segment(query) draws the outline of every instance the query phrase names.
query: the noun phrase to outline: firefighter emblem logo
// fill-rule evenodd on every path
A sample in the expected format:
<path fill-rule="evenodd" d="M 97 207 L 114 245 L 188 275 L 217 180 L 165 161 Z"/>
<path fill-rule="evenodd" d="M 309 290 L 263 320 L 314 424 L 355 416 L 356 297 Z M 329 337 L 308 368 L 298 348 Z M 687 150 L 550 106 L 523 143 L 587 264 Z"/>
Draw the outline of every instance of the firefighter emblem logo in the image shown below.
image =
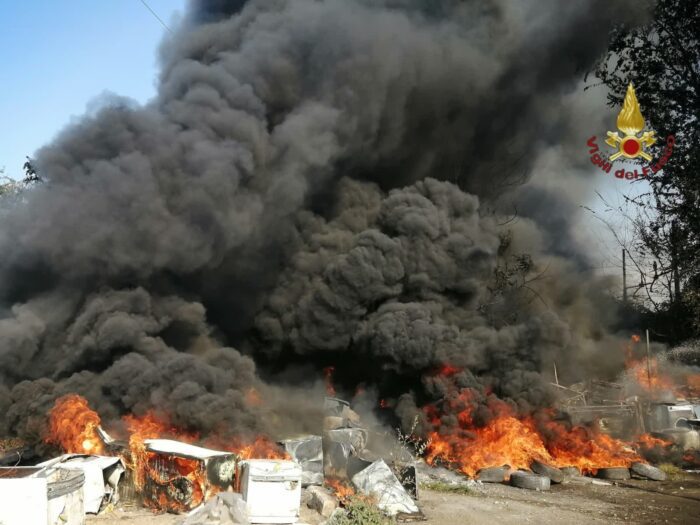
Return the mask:
<path fill-rule="evenodd" d="M 644 150 L 657 142 L 654 131 L 647 131 L 638 136 L 639 133 L 643 131 L 645 124 L 632 82 L 628 86 L 622 109 L 617 118 L 617 127 L 625 135 L 621 137 L 618 132 L 607 132 L 606 143 L 617 151 L 608 158 L 612 162 L 621 157 L 628 159 L 644 158 L 649 163 L 652 159 L 651 155 Z"/>

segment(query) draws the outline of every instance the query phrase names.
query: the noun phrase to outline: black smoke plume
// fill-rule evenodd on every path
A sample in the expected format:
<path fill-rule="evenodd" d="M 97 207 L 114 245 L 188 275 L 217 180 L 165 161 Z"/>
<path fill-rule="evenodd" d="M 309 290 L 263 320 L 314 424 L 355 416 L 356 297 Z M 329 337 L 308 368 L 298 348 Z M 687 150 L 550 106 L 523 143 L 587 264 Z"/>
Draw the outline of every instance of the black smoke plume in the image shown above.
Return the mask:
<path fill-rule="evenodd" d="M 364 382 L 398 399 L 400 418 L 421 398 L 440 395 L 440 385 L 427 372 L 447 362 L 463 369 L 461 381 L 470 386 L 490 385 L 498 395 L 528 406 L 551 401 L 541 374 L 556 359 L 583 374 L 616 339 L 605 332 L 606 304 L 600 283 L 579 274 L 574 259 L 585 259 L 584 251 L 553 249 L 550 224 L 535 212 L 511 222 L 498 211 L 500 195 L 521 172 L 527 177 L 538 152 L 573 133 L 565 104 L 553 111 L 604 49 L 611 24 L 636 16 L 635 2 L 359 0 L 193 1 L 188 17 L 162 45 L 158 98 L 141 108 L 128 100 L 109 98 L 38 153 L 36 162 L 44 181 L 4 214 L 0 237 L 0 433 L 40 439 L 52 400 L 66 392 L 83 393 L 106 419 L 154 407 L 170 415 L 174 423 L 204 431 L 225 427 L 231 432 L 299 430 L 306 422 L 301 378 L 332 362 L 346 363 L 338 379 L 347 386 Z M 252 387 L 268 398 L 264 409 L 245 402 Z"/>

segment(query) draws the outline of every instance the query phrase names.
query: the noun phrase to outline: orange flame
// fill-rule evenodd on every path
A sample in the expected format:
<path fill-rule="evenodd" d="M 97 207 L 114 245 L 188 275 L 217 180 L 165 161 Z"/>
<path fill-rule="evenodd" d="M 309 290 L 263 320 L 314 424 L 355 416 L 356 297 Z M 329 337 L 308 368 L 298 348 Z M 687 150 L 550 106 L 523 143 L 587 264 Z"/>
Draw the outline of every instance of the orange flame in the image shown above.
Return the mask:
<path fill-rule="evenodd" d="M 86 454 L 104 454 L 104 445 L 97 433 L 97 429 L 100 425 L 100 417 L 95 411 L 91 410 L 86 399 L 78 395 L 66 395 L 56 400 L 55 404 L 50 413 L 48 434 L 45 438 L 46 442 L 60 446 L 64 452 Z"/>
<path fill-rule="evenodd" d="M 264 436 L 260 435 L 252 439 L 236 438 L 224 438 L 216 436 L 208 438 L 205 442 L 205 446 L 233 453 L 242 459 L 290 459 L 290 456 L 276 443 Z"/>
<path fill-rule="evenodd" d="M 259 392 L 254 387 L 250 387 L 247 391 L 245 395 L 245 400 L 248 405 L 256 407 L 262 406 L 263 402 L 262 398 Z"/>
<path fill-rule="evenodd" d="M 129 435 L 128 448 L 122 455 L 123 462 L 133 473 L 135 487 L 143 496 L 144 504 L 158 511 L 181 512 L 194 508 L 220 490 L 208 483 L 203 463 L 197 460 L 157 453 L 147 450 L 146 439 L 169 438 L 192 444 L 201 440 L 198 433 L 179 428 L 171 423 L 168 418 L 151 410 L 142 416 L 127 415 L 122 418 Z M 85 399 L 77 395 L 68 395 L 58 400 L 49 415 L 49 431 L 45 441 L 59 445 L 66 452 L 100 454 L 105 453 L 105 447 L 97 432 L 100 422 L 100 416 L 89 407 Z M 231 452 L 242 458 L 289 459 L 288 455 L 275 443 L 263 436 L 250 439 L 224 438 L 215 434 L 206 440 L 205 446 Z"/>
<path fill-rule="evenodd" d="M 696 450 L 690 450 L 685 453 L 682 458 L 685 462 L 693 466 L 700 466 L 700 451 Z"/>
<path fill-rule="evenodd" d="M 326 477 L 325 482 L 326 486 L 332 490 L 335 495 L 342 504 L 346 504 L 351 497 L 355 495 L 355 490 L 346 482 L 338 478 Z"/>
<path fill-rule="evenodd" d="M 437 375 L 446 377 L 450 377 L 462 372 L 462 368 L 456 367 L 452 365 L 448 364 L 443 364 L 438 370 L 436 374 Z"/>
<path fill-rule="evenodd" d="M 130 435 L 129 444 L 130 457 L 127 461 L 128 466 L 134 471 L 134 483 L 138 491 L 142 491 L 148 478 L 158 479 L 151 467 L 157 455 L 146 450 L 145 440 L 163 437 L 171 437 L 191 444 L 198 439 L 198 435 L 194 433 L 186 433 L 170 425 L 166 419 L 151 411 L 141 416 L 127 415 L 122 418 L 126 425 Z"/>
<path fill-rule="evenodd" d="M 672 442 L 659 438 L 654 437 L 647 433 L 640 435 L 637 439 L 637 443 L 638 447 L 642 450 L 650 450 L 659 447 L 664 448 L 672 446 L 673 444 Z"/>
<path fill-rule="evenodd" d="M 700 374 L 688 374 L 685 379 L 685 385 L 678 388 L 676 393 L 678 397 L 689 398 L 700 398 Z"/>
<path fill-rule="evenodd" d="M 336 390 L 333 383 L 333 375 L 335 371 L 335 366 L 330 366 L 323 369 L 324 374 L 326 391 L 329 396 L 336 396 Z"/>
<path fill-rule="evenodd" d="M 566 425 L 552 419 L 553 414 L 546 412 L 524 416 L 517 415 L 513 407 L 491 395 L 486 401 L 486 406 L 493 416 L 486 423 L 476 423 L 477 415 L 483 407 L 474 390 L 462 389 L 439 405 L 431 405 L 423 409 L 434 429 L 429 435 L 426 460 L 429 464 L 443 462 L 469 476 L 474 476 L 480 469 L 507 465 L 515 469 L 528 469 L 533 461 L 537 460 L 558 467 L 575 466 L 585 473 L 594 473 L 599 468 L 630 465 L 633 461 L 641 461 L 641 457 L 632 449 L 631 445 L 586 427 Z M 457 420 L 457 426 L 442 427 L 442 417 L 449 414 L 451 421 Z"/>
<path fill-rule="evenodd" d="M 627 371 L 627 375 L 646 392 L 651 395 L 656 395 L 668 392 L 677 397 L 691 396 L 700 394 L 700 388 L 696 389 L 692 386 L 695 381 L 695 376 L 692 375 L 687 378 L 687 387 L 679 387 L 671 376 L 660 371 L 659 363 L 656 357 L 650 357 L 634 358 L 634 347 L 642 339 L 637 335 L 632 335 L 630 342 L 626 347 L 625 367 Z M 698 387 L 700 387 L 700 373 L 697 375 Z"/>

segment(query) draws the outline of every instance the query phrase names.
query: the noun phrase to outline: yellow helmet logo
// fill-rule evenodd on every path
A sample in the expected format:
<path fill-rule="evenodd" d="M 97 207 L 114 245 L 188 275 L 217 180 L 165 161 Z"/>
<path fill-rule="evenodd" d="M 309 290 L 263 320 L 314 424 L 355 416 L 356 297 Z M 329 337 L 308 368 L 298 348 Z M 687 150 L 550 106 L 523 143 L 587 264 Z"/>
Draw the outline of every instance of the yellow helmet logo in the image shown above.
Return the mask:
<path fill-rule="evenodd" d="M 648 161 L 652 161 L 652 157 L 645 151 L 645 147 L 648 147 L 657 142 L 654 131 L 645 132 L 639 137 L 636 135 L 644 129 L 645 123 L 632 83 L 629 83 L 622 109 L 619 114 L 617 120 L 617 128 L 625 134 L 623 138 L 616 132 L 607 132 L 608 137 L 605 142 L 610 146 L 618 150 L 617 152 L 610 156 L 610 161 L 614 161 L 620 157 L 624 157 L 630 159 L 641 157 Z"/>

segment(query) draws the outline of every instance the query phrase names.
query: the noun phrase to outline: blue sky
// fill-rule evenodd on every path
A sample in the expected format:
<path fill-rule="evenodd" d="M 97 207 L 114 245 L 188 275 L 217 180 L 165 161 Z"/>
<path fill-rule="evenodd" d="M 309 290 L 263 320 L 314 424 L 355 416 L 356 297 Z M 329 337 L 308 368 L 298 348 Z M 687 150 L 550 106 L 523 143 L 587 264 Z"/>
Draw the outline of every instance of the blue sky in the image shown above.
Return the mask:
<path fill-rule="evenodd" d="M 0 169 L 4 166 L 7 176 L 20 177 L 24 158 L 49 141 L 67 124 L 84 113 L 89 102 L 106 91 L 129 97 L 143 103 L 154 96 L 157 71 L 157 48 L 165 30 L 139 0 L 0 0 Z M 186 0 L 146 0 L 166 23 L 174 24 L 184 11 Z"/>

